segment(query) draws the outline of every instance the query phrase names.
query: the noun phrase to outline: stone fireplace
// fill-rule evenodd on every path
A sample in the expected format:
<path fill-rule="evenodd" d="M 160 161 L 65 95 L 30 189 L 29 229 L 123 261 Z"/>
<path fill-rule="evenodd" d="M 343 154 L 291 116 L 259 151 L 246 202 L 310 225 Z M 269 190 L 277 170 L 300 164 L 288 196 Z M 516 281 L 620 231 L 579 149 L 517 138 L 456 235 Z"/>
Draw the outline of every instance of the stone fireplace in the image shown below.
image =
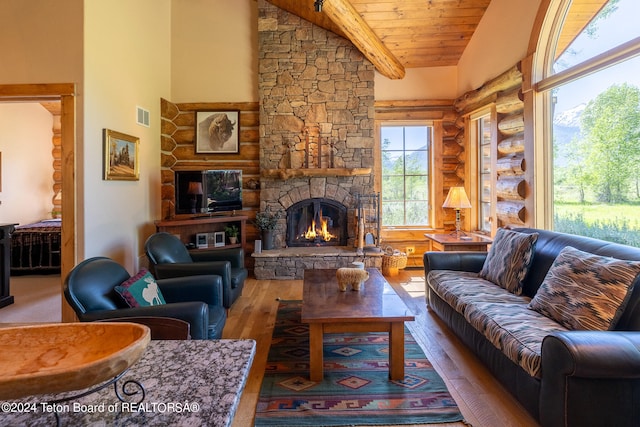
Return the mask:
<path fill-rule="evenodd" d="M 355 254 L 356 231 L 355 220 L 357 195 L 373 192 L 374 120 L 374 67 L 351 42 L 272 5 L 265 0 L 258 0 L 259 62 L 258 84 L 260 107 L 260 164 L 261 176 L 260 209 L 283 213 L 275 233 L 275 250 L 254 257 L 256 278 L 300 278 L 304 268 L 340 267 L 363 259 Z M 330 242 L 296 238 L 302 231 L 287 218 L 287 211 L 304 219 L 320 219 L 318 200 L 322 200 L 322 216 L 331 218 L 333 232 L 340 233 L 339 240 Z M 371 259 L 366 264 L 373 265 Z"/>

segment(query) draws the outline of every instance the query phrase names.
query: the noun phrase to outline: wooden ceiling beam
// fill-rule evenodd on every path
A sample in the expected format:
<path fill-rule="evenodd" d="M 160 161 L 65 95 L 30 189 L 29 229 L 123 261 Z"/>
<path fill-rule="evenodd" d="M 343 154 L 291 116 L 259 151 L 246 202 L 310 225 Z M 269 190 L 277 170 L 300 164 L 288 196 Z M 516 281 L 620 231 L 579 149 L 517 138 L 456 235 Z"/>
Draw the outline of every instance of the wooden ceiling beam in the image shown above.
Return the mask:
<path fill-rule="evenodd" d="M 402 64 L 383 43 L 348 0 L 324 0 L 323 4 L 322 11 L 347 37 L 363 54 L 375 67 L 381 74 L 391 79 L 402 79 L 405 75 L 405 70 Z"/>

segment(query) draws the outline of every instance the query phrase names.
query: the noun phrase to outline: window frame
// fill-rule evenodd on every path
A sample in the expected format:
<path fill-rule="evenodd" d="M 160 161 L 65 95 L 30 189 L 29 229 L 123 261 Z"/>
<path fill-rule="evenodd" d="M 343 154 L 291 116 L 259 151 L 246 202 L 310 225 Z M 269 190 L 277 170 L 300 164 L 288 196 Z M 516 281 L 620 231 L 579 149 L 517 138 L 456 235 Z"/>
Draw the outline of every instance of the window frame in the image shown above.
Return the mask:
<path fill-rule="evenodd" d="M 489 235 L 494 235 L 497 229 L 496 208 L 496 182 L 497 178 L 496 165 L 498 155 L 497 150 L 497 116 L 495 104 L 491 104 L 470 114 L 468 132 L 469 136 L 470 158 L 469 164 L 471 165 L 469 173 L 471 186 L 469 195 L 473 208 L 470 212 L 470 220 L 471 228 L 476 232 Z M 482 177 L 483 173 L 481 169 L 481 137 L 479 127 L 480 121 L 484 119 L 489 119 L 490 135 L 488 146 L 490 153 L 490 169 L 489 173 L 490 187 L 489 201 L 490 209 L 489 218 L 490 226 L 489 230 L 484 230 L 480 224 L 482 216 Z"/>
<path fill-rule="evenodd" d="M 427 182 L 427 192 L 428 224 L 406 225 L 408 224 L 394 225 L 385 225 L 382 219 L 382 229 L 391 230 L 405 229 L 406 230 L 430 230 L 434 228 L 433 205 L 433 187 L 434 165 L 434 152 L 436 133 L 436 126 L 432 120 L 417 120 L 389 120 L 379 121 L 376 126 L 376 136 L 377 142 L 376 146 L 378 151 L 377 158 L 379 166 L 379 184 L 376 189 L 381 194 L 380 201 L 381 205 L 384 206 L 384 198 L 382 192 L 382 155 L 383 151 L 382 146 L 382 128 L 387 127 L 401 127 L 422 126 L 430 128 L 431 131 L 428 143 L 427 153 L 428 157 Z M 403 174 L 406 181 L 406 174 Z"/>
<path fill-rule="evenodd" d="M 535 185 L 533 194 L 534 218 L 534 227 L 553 230 L 554 195 L 553 176 L 553 123 L 552 90 L 556 88 L 640 55 L 640 37 L 637 37 L 603 52 L 564 70 L 554 73 L 555 53 L 558 40 L 571 6 L 571 0 L 550 0 L 537 36 L 530 41 L 536 45 L 533 55 L 527 59 L 531 64 L 530 88 L 524 88 L 525 95 L 531 88 L 532 102 L 531 114 L 534 144 L 531 153 L 534 160 L 533 176 Z"/>

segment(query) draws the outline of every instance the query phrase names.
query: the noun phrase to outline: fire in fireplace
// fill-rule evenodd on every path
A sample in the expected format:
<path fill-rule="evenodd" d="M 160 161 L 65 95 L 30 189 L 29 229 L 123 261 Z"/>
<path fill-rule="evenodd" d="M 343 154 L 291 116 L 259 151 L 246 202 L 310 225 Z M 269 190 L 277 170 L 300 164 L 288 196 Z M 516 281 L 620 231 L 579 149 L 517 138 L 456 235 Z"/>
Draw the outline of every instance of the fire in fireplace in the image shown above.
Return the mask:
<path fill-rule="evenodd" d="M 287 246 L 345 246 L 347 239 L 347 208 L 339 202 L 324 198 L 313 198 L 304 200 L 294 204 L 287 209 Z"/>

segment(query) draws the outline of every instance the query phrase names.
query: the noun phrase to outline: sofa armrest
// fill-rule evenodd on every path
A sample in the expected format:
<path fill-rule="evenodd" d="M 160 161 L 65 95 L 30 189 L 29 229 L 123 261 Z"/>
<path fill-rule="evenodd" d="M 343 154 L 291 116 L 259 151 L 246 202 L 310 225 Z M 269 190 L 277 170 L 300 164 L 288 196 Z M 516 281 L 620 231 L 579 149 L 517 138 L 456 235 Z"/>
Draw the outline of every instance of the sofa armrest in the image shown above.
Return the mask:
<path fill-rule="evenodd" d="M 231 264 L 231 268 L 242 268 L 245 266 L 244 251 L 242 248 L 227 248 L 229 249 L 205 250 L 190 250 L 189 253 L 194 262 L 224 261 L 229 261 Z"/>
<path fill-rule="evenodd" d="M 198 275 L 191 276 L 161 279 L 156 281 L 167 303 L 171 303 L 195 301 L 200 301 L 213 306 L 222 306 L 223 296 L 223 287 L 222 278 L 217 275 Z"/>
<path fill-rule="evenodd" d="M 168 317 L 182 320 L 190 324 L 190 334 L 193 339 L 208 339 L 209 312 L 207 303 L 196 301 L 184 302 L 170 303 L 156 306 L 136 307 L 111 310 L 104 310 L 91 312 L 81 315 L 80 320 L 84 322 L 100 320 L 104 320 L 112 318 L 135 317 L 147 316 L 158 317 Z"/>
<path fill-rule="evenodd" d="M 540 399 L 540 418 L 544 426 L 584 425 L 602 425 L 631 426 L 640 418 L 640 407 L 633 397 L 640 395 L 640 332 L 594 331 L 569 331 L 554 333 L 544 338 L 542 346 L 542 375 Z"/>
<path fill-rule="evenodd" d="M 423 258 L 425 273 L 426 274 L 433 270 L 450 270 L 455 271 L 480 272 L 484 263 L 488 252 L 454 251 L 448 252 L 434 251 L 424 252 Z"/>

